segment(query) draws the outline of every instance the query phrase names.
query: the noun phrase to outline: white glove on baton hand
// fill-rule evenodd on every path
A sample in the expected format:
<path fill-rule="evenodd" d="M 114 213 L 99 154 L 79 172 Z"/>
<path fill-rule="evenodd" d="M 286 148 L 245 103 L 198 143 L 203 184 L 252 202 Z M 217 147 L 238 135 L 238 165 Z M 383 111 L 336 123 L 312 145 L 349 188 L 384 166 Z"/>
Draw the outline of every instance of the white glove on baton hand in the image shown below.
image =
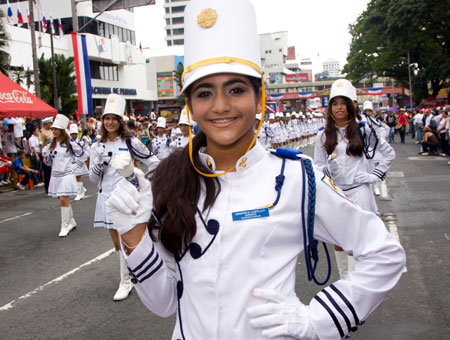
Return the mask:
<path fill-rule="evenodd" d="M 94 147 L 92 151 L 93 155 L 91 156 L 93 156 L 94 164 L 103 164 L 103 158 L 104 146 L 99 144 L 95 149 Z"/>
<path fill-rule="evenodd" d="M 367 173 L 368 172 L 358 172 L 355 176 L 354 181 L 357 183 L 362 183 L 373 184 L 379 182 L 381 182 L 381 179 L 375 175 Z"/>
<path fill-rule="evenodd" d="M 144 173 L 139 169 L 135 168 L 134 171 L 139 181 L 139 192 L 136 187 L 125 179 L 121 180 L 106 203 L 106 210 L 108 215 L 114 224 L 113 228 L 117 230 L 121 235 L 134 228 L 137 224 L 146 223 L 149 221 L 153 204 L 153 199 L 151 186 L 149 180 L 145 178 Z"/>
<path fill-rule="evenodd" d="M 288 297 L 276 291 L 267 289 L 255 288 L 252 295 L 267 302 L 254 307 L 248 308 L 247 312 L 249 316 L 251 326 L 256 329 L 261 329 L 261 336 L 272 339 L 279 337 L 287 336 L 302 340 L 314 340 L 318 339 L 317 335 L 310 321 L 308 307 L 301 303 L 297 296 Z"/>
<path fill-rule="evenodd" d="M 332 176 L 337 176 L 339 172 L 339 165 L 337 161 L 337 159 L 329 159 L 327 163 L 327 166 L 329 171 Z"/>

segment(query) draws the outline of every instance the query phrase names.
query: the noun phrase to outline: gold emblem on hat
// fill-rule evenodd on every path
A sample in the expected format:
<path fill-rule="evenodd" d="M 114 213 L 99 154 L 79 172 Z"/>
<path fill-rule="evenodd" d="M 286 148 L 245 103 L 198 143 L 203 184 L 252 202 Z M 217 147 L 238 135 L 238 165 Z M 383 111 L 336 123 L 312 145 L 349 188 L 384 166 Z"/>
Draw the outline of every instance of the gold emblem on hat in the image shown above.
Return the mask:
<path fill-rule="evenodd" d="M 343 85 L 342 81 L 341 83 L 340 81 L 338 84 L 337 82 L 337 87 L 342 87 Z"/>
<path fill-rule="evenodd" d="M 112 96 L 110 99 L 109 97 L 109 102 L 114 102 L 114 98 Z"/>
<path fill-rule="evenodd" d="M 197 18 L 197 22 L 199 26 L 203 28 L 207 28 L 212 27 L 215 23 L 217 19 L 217 12 L 214 10 L 209 8 L 203 10 L 198 14 Z"/>

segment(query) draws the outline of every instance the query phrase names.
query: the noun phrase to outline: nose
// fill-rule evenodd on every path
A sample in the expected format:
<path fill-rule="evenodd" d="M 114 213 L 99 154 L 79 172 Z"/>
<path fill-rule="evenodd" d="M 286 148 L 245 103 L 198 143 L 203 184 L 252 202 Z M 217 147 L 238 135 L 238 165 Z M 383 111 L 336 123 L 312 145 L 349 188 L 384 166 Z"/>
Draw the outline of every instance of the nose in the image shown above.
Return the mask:
<path fill-rule="evenodd" d="M 228 112 L 229 108 L 229 103 L 226 94 L 222 93 L 223 92 L 218 92 L 215 97 L 214 99 L 213 112 L 218 113 L 223 113 Z"/>

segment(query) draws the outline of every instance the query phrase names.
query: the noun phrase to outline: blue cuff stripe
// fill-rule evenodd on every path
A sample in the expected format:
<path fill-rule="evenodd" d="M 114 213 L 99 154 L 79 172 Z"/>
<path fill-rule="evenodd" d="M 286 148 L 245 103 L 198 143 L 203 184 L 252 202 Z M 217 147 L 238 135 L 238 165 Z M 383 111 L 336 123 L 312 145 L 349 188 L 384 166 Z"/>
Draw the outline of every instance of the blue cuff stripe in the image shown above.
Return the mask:
<path fill-rule="evenodd" d="M 348 331 L 354 331 L 357 329 L 352 329 L 350 321 L 345 313 L 341 308 L 336 302 L 332 296 L 331 296 L 325 289 L 321 291 L 324 293 L 335 308 L 341 315 L 344 319 L 347 326 Z"/>
<path fill-rule="evenodd" d="M 140 273 L 135 273 L 135 275 L 137 278 L 141 276 L 147 272 L 159 259 L 159 255 L 156 251 L 155 255 L 156 255 L 151 263 L 144 268 Z"/>
<path fill-rule="evenodd" d="M 153 244 L 152 249 L 149 255 L 134 269 L 132 269 L 130 270 L 134 273 L 144 266 L 148 260 L 152 257 L 155 252 L 155 248 Z"/>
<path fill-rule="evenodd" d="M 141 283 L 143 282 L 152 276 L 162 267 L 163 263 L 162 258 L 161 260 L 157 267 L 146 276 L 140 280 L 137 280 Z"/>
<path fill-rule="evenodd" d="M 335 284 L 331 284 L 330 287 L 343 301 L 347 306 L 352 313 L 355 321 L 356 326 L 361 324 L 358 317 L 356 312 L 352 305 L 348 300 L 334 285 Z"/>
<path fill-rule="evenodd" d="M 341 338 L 343 338 L 345 335 L 343 331 L 339 322 L 333 312 L 328 306 L 321 298 L 316 295 L 314 298 L 315 299 L 320 303 L 329 314 L 333 321 L 339 333 Z"/>

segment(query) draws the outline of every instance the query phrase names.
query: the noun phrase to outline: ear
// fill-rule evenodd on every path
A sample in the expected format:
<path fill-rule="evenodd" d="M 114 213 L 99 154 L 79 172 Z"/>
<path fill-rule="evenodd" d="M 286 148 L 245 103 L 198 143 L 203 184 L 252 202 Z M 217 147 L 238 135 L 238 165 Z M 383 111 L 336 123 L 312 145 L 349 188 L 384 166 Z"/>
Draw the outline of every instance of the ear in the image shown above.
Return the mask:
<path fill-rule="evenodd" d="M 263 112 L 263 117 L 264 115 L 264 113 L 262 109 L 262 95 L 259 95 L 257 99 L 257 112 L 256 112 L 257 114 L 261 112 Z"/>

